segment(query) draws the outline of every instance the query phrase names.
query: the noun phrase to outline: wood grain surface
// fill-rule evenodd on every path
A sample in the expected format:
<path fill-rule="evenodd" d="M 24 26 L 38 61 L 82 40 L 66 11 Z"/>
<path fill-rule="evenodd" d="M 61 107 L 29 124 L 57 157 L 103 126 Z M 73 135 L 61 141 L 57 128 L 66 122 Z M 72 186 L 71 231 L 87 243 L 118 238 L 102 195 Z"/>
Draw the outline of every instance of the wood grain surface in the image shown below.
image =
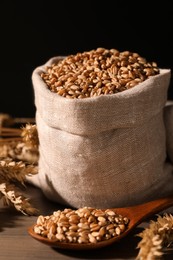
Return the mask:
<path fill-rule="evenodd" d="M 87 251 L 71 251 L 59 249 L 52 248 L 44 244 L 39 242 L 33 238 L 28 234 L 28 228 L 36 222 L 37 216 L 26 216 L 15 210 L 11 208 L 4 206 L 0 200 L 0 260 L 27 260 L 25 259 L 34 260 L 42 259 L 49 260 L 58 259 L 62 260 L 83 259 L 100 259 L 98 260 L 106 259 L 117 260 L 124 259 L 128 260 L 137 258 L 136 257 L 139 251 L 135 248 L 140 240 L 141 239 L 135 235 L 142 231 L 145 226 L 146 228 L 149 222 L 145 222 L 140 225 L 131 233 L 125 238 L 119 242 L 105 248 Z M 52 212 L 59 209 L 63 209 L 65 207 L 52 202 L 45 198 L 41 191 L 37 188 L 29 185 L 27 186 L 26 195 L 31 198 L 32 204 L 40 210 L 40 214 L 47 215 L 52 214 Z M 172 250 L 168 250 L 163 259 L 173 259 L 173 254 Z M 173 213 L 173 208 L 169 208 L 167 212 Z"/>

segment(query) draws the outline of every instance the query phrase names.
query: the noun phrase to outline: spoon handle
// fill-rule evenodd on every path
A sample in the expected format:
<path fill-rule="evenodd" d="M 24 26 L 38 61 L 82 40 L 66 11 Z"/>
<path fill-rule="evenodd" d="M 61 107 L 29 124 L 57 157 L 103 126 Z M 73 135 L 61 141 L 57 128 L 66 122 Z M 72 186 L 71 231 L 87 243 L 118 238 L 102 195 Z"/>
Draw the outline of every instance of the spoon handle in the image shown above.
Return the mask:
<path fill-rule="evenodd" d="M 169 207 L 173 206 L 173 196 L 169 196 L 169 197 L 162 198 L 150 201 L 142 204 L 124 208 L 124 215 L 126 215 L 130 220 L 131 218 L 131 227 L 134 227 L 141 223 L 148 218 L 160 212 L 165 209 L 169 208 Z M 123 213 L 123 208 L 121 208 L 120 212 Z"/>

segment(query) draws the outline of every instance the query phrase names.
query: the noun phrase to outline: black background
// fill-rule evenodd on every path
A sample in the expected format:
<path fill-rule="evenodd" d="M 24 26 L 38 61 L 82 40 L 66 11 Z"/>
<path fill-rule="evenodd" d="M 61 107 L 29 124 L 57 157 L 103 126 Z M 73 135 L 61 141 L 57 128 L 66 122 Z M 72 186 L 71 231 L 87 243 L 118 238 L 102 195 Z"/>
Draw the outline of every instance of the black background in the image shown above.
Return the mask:
<path fill-rule="evenodd" d="M 28 1 L 12 0 L 1 0 L 0 3 L 0 63 L 0 113 L 8 113 L 13 116 L 18 117 L 35 117 L 34 95 L 32 86 L 31 77 L 34 68 L 45 63 L 50 58 L 54 56 L 72 54 L 97 48 L 98 47 L 111 48 L 115 48 L 121 51 L 127 50 L 137 52 L 149 61 L 155 61 L 160 68 L 169 68 L 173 71 L 173 42 L 172 38 L 173 32 L 173 19 L 171 1 L 154 2 L 150 1 L 106 1 L 48 1 L 32 0 Z M 172 77 L 168 93 L 168 99 L 173 99 L 173 94 Z"/>

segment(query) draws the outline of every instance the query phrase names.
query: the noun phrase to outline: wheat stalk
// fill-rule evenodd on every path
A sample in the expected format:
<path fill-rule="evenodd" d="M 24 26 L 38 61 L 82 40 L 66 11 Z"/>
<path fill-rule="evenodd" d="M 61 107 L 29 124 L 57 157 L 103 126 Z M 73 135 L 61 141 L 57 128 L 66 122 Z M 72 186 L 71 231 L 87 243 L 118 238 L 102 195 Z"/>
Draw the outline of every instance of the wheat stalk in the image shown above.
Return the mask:
<path fill-rule="evenodd" d="M 137 247 L 139 250 L 136 260 L 148 260 L 163 259 L 164 252 L 164 248 L 170 246 L 173 241 L 173 216 L 170 214 L 165 213 L 163 216 L 159 215 L 156 221 L 150 221 L 149 227 L 145 229 L 140 233 L 138 235 L 141 239 L 142 240 L 138 243 Z"/>
<path fill-rule="evenodd" d="M 37 215 L 39 211 L 30 204 L 29 199 L 22 195 L 16 188 L 16 186 L 8 183 L 0 183 L 0 191 L 1 195 L 0 197 L 4 199 L 4 205 L 13 206 L 17 209 L 16 210 L 21 212 L 25 215 Z"/>
<path fill-rule="evenodd" d="M 38 142 L 37 129 L 35 124 L 27 123 L 20 128 L 8 127 L 6 126 L 12 124 L 12 118 L 6 114 L 0 114 L 0 153 L 0 199 L 3 199 L 4 205 L 13 206 L 16 210 L 21 212 L 26 215 L 33 215 L 38 214 L 38 209 L 32 206 L 28 199 L 22 194 L 21 185 L 26 188 L 25 181 L 26 183 L 26 176 L 30 176 L 38 173 L 37 165 L 38 161 Z M 20 122 L 28 119 L 13 119 L 13 123 Z"/>

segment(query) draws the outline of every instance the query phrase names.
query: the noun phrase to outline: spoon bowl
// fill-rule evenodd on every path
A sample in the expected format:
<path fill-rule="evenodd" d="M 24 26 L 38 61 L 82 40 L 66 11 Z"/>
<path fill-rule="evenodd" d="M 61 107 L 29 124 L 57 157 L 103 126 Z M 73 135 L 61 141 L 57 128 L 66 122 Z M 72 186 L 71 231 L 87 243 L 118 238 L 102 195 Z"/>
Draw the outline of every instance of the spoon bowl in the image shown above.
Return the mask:
<path fill-rule="evenodd" d="M 124 232 L 123 232 L 119 235 L 106 240 L 100 241 L 96 243 L 76 243 L 64 242 L 54 241 L 44 237 L 34 232 L 34 228 L 35 224 L 28 228 L 28 231 L 29 235 L 38 241 L 43 243 L 49 246 L 58 248 L 62 249 L 77 250 L 86 250 L 95 249 L 107 246 L 119 241 L 120 240 L 126 236 L 137 226 L 145 220 L 162 211 L 172 206 L 173 206 L 173 196 L 169 196 L 169 197 L 162 198 L 155 200 L 150 201 L 145 203 L 133 206 L 121 208 L 111 208 L 111 210 L 118 214 L 128 218 L 129 222 L 127 227 Z"/>

